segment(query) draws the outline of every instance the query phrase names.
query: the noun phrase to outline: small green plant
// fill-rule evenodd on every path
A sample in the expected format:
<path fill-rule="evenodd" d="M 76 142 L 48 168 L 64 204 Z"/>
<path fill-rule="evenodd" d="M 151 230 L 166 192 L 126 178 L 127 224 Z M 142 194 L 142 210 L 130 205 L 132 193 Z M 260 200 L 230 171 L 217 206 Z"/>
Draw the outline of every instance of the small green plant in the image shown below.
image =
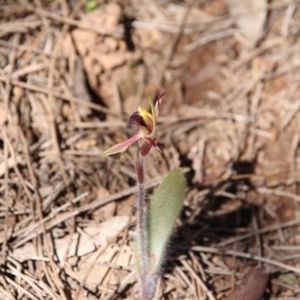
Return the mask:
<path fill-rule="evenodd" d="M 87 2 L 86 0 L 85 7 L 85 11 L 88 12 L 94 10 L 98 5 L 97 0 L 88 0 Z"/>
<path fill-rule="evenodd" d="M 136 160 L 136 168 L 138 192 L 137 195 L 137 221 L 136 228 L 137 232 L 135 252 L 137 273 L 140 285 L 140 292 L 143 300 L 151 300 L 154 295 L 156 287 L 156 283 L 162 264 L 167 244 L 171 235 L 176 220 L 182 208 L 185 193 L 186 181 L 182 171 L 180 169 L 172 170 L 154 193 L 148 203 L 145 198 L 145 185 L 144 178 L 146 157 L 150 151 L 152 147 L 160 151 L 156 141 L 156 128 L 160 105 L 164 94 L 158 97 L 155 106 L 149 94 L 148 97 L 151 109 L 151 113 L 141 107 L 129 117 L 129 125 L 133 124 L 139 126 L 139 132 L 135 134 L 129 139 L 110 148 L 103 153 L 100 157 L 121 153 L 124 154 L 127 149 L 132 145 L 137 142 L 139 146 L 139 150 Z"/>

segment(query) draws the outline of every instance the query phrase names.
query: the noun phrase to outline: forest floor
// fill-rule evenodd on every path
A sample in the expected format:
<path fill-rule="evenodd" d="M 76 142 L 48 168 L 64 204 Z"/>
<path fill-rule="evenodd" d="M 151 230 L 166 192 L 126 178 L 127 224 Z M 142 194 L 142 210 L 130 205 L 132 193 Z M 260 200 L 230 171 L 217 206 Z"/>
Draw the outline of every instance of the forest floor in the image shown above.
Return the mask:
<path fill-rule="evenodd" d="M 133 256 L 136 193 L 134 159 L 138 148 L 132 146 L 120 161 L 118 155 L 95 160 L 104 150 L 130 137 L 138 128 L 128 125 L 128 117 L 140 106 L 149 108 L 145 90 L 154 98 L 165 91 L 158 121 L 158 141 L 163 153 L 153 150 L 149 153 L 146 178 L 149 195 L 171 169 L 182 167 L 187 179 L 186 199 L 172 238 L 157 287 L 155 299 L 224 299 L 237 285 L 250 267 L 260 266 L 270 274 L 265 299 L 300 299 L 300 79 L 300 6 L 298 1 L 250 1 L 218 0 L 198 1 L 158 1 L 142 0 L 98 1 L 36 0 L 2 1 L 0 5 L 0 213 L 0 299 L 140 299 Z"/>

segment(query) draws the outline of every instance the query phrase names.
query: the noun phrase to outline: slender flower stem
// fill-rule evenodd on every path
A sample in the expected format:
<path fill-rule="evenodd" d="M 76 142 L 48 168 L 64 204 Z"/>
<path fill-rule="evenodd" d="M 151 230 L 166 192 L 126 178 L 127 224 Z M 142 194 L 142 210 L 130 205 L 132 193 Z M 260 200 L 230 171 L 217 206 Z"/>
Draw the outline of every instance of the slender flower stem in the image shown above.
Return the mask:
<path fill-rule="evenodd" d="M 146 214 L 147 210 L 145 198 L 144 180 L 145 164 L 145 156 L 142 155 L 142 152 L 140 148 L 138 159 L 136 164 L 137 180 L 138 187 L 137 204 L 137 229 L 138 237 L 137 235 L 138 243 L 140 246 L 140 250 L 141 258 L 140 256 L 141 264 L 141 276 L 142 296 L 145 296 L 147 287 L 146 288 L 147 282 L 147 277 L 149 269 L 149 261 L 148 246 L 147 227 L 146 229 L 147 223 L 147 216 Z"/>

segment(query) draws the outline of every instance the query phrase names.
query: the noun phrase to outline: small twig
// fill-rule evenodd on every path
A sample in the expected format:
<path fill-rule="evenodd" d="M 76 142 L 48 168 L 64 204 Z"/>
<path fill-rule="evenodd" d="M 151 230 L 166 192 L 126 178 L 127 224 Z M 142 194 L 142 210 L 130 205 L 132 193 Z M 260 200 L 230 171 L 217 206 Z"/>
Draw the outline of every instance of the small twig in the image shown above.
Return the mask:
<path fill-rule="evenodd" d="M 293 193 L 277 189 L 273 189 L 261 187 L 262 188 L 258 188 L 257 191 L 258 193 L 275 195 L 292 199 L 298 202 L 300 202 L 300 196 L 297 195 Z"/>
<path fill-rule="evenodd" d="M 27 66 L 26 66 L 23 68 L 15 71 L 10 75 L 11 77 L 16 79 L 20 77 L 22 77 L 31 73 L 37 72 L 42 70 L 46 69 L 46 65 L 42 62 L 43 63 L 37 63 Z"/>
<path fill-rule="evenodd" d="M 227 246 L 234 243 L 250 238 L 256 235 L 257 234 L 262 234 L 281 229 L 298 225 L 300 224 L 300 220 L 293 220 L 288 222 L 271 226 L 260 229 L 256 232 L 255 233 L 253 232 L 242 235 L 228 240 L 220 243 L 216 245 L 217 248 Z"/>
<path fill-rule="evenodd" d="M 257 246 L 257 248 L 258 256 L 262 257 L 262 249 L 261 236 L 258 234 L 257 233 L 259 229 L 258 224 L 258 223 L 255 210 L 256 209 L 252 208 L 252 223 L 254 228 L 255 238 Z M 259 261 L 259 266 L 261 266 L 261 264 Z"/>
<path fill-rule="evenodd" d="M 0 283 L 3 285 L 4 289 L 3 289 L 1 285 L 0 288 L 0 292 L 1 292 L 7 296 L 9 298 L 7 299 L 11 299 L 14 300 L 15 298 L 15 297 L 12 293 L 12 292 L 7 283 L 8 281 L 9 283 L 9 278 L 0 272 Z"/>
<path fill-rule="evenodd" d="M 233 29 L 229 28 L 231 29 L 226 29 L 226 30 L 208 34 L 208 35 L 203 36 L 199 39 L 187 45 L 184 49 L 186 52 L 190 52 L 198 48 L 199 47 L 209 43 L 213 42 L 217 40 L 223 39 L 227 37 L 231 36 L 239 32 L 241 30 L 235 29 Z"/>
<path fill-rule="evenodd" d="M 28 291 L 27 290 L 27 289 L 22 286 L 18 285 L 15 281 L 10 278 L 7 278 L 7 281 L 12 285 L 10 286 L 14 286 L 16 290 L 18 290 L 19 294 L 21 292 L 28 296 L 30 300 L 31 299 L 38 300 L 38 298 Z M 16 298 L 11 298 L 14 299 Z"/>
<path fill-rule="evenodd" d="M 90 25 L 85 22 L 78 21 L 70 18 L 64 17 L 62 17 L 56 14 L 47 11 L 42 9 L 34 9 L 32 10 L 41 15 L 51 19 L 71 26 L 76 26 L 77 28 L 86 29 L 97 33 L 103 35 L 110 35 L 118 38 L 122 38 L 123 36 L 123 28 L 121 27 L 113 28 L 109 28 L 104 26 Z"/>
<path fill-rule="evenodd" d="M 275 266 L 279 268 L 293 272 L 297 274 L 300 274 L 300 269 L 296 267 L 290 266 L 286 264 L 277 261 L 273 259 L 270 259 L 262 257 L 248 253 L 241 252 L 230 250 L 224 250 L 210 247 L 194 246 L 191 249 L 194 251 L 201 252 L 205 252 L 217 254 L 227 256 L 239 257 L 247 259 L 249 259 L 264 263 Z"/>
<path fill-rule="evenodd" d="M 295 133 L 295 135 L 294 135 L 291 147 L 291 168 L 293 175 L 294 178 L 296 178 L 296 180 L 294 184 L 294 192 L 297 196 L 299 194 L 298 191 L 299 184 L 298 183 L 299 172 L 297 168 L 297 152 L 299 147 L 300 137 L 299 133 Z"/>
<path fill-rule="evenodd" d="M 115 292 L 121 293 L 125 290 L 128 285 L 132 283 L 132 281 L 135 282 L 132 280 L 134 276 L 135 278 L 135 272 L 131 272 L 120 284 L 117 290 L 115 291 L 113 291 L 106 296 L 103 300 L 111 300 L 113 295 L 117 293 Z"/>
<path fill-rule="evenodd" d="M 29 46 L 21 45 L 15 45 L 12 43 L 2 40 L 0 40 L 0 45 L 3 46 L 8 47 L 12 49 L 18 50 L 19 53 L 19 51 L 26 52 L 30 52 L 38 54 L 45 56 L 51 57 L 55 57 L 55 58 L 59 59 L 63 58 L 62 55 L 56 55 L 52 53 L 47 53 L 43 50 L 37 49 Z"/>
<path fill-rule="evenodd" d="M 289 113 L 287 113 L 287 116 L 282 120 L 281 129 L 280 127 L 281 131 L 287 130 L 286 129 L 290 124 L 294 118 L 295 118 L 298 113 L 300 109 L 300 102 L 298 101 L 292 105 Z M 298 83 L 296 88 L 300 87 Z M 297 94 L 297 92 L 295 90 L 295 95 L 298 95 Z M 296 96 L 294 96 L 294 97 L 295 98 Z"/>
<path fill-rule="evenodd" d="M 216 299 L 212 294 L 210 291 L 199 277 L 191 267 L 186 261 L 182 260 L 181 262 L 192 275 L 193 277 L 199 284 L 210 300 L 216 300 Z"/>
<path fill-rule="evenodd" d="M 7 82 L 9 82 L 13 85 L 18 86 L 22 88 L 38 92 L 45 94 L 52 95 L 53 97 L 62 99 L 70 102 L 74 102 L 81 105 L 94 109 L 95 111 L 99 111 L 105 113 L 116 116 L 115 113 L 108 109 L 99 105 L 80 99 L 74 97 L 59 93 L 44 87 L 42 87 L 28 83 L 23 82 L 18 80 L 12 79 L 6 76 L 0 76 L 0 81 Z"/>
<path fill-rule="evenodd" d="M 281 34 L 283 37 L 287 37 L 288 33 L 289 25 L 293 15 L 296 9 L 296 4 L 292 3 L 287 7 L 286 12 L 284 18 L 282 22 L 281 30 Z"/>

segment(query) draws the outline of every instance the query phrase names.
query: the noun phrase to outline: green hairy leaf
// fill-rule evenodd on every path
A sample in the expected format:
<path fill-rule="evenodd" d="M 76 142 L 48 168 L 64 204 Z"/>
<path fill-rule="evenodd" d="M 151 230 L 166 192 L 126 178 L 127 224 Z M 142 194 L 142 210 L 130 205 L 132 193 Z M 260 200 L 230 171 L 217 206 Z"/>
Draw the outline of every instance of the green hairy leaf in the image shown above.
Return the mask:
<path fill-rule="evenodd" d="M 170 172 L 163 182 L 157 189 L 151 199 L 149 204 L 148 219 L 148 227 L 150 263 L 150 274 L 154 274 L 158 272 L 163 259 L 164 252 L 174 226 L 176 220 L 182 208 L 185 194 L 186 182 L 183 172 L 179 169 Z"/>

